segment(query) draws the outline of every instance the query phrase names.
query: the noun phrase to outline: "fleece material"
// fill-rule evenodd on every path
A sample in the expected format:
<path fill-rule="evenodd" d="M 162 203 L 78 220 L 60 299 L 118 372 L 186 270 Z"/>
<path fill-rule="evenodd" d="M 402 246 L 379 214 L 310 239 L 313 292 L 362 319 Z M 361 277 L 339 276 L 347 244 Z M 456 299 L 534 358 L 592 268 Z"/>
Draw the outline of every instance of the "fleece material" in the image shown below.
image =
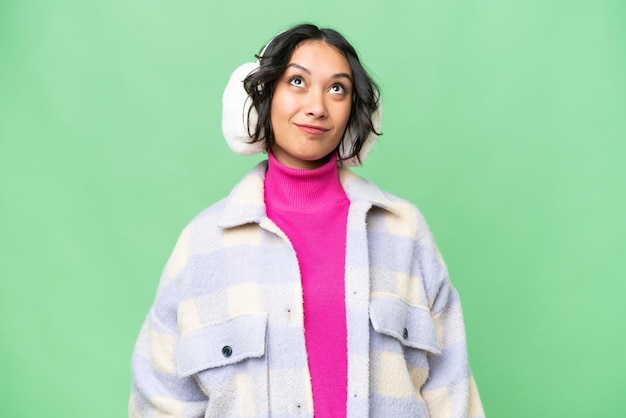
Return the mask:
<path fill-rule="evenodd" d="M 300 268 L 303 295 L 305 339 L 311 378 L 314 410 L 317 417 L 337 418 L 346 417 L 347 361 L 347 340 L 344 279 L 346 228 L 349 202 L 340 183 L 335 153 L 322 167 L 311 170 L 294 169 L 284 166 L 269 151 L 268 158 L 268 168 L 265 180 L 265 199 L 267 214 L 288 237 L 295 251 Z"/>
<path fill-rule="evenodd" d="M 286 234 L 267 216 L 263 188 L 268 163 L 262 162 L 243 179 L 226 198 L 200 213 L 182 232 L 162 274 L 156 297 L 140 332 L 132 357 L 132 385 L 129 407 L 129 417 L 180 417 L 313 418 L 313 397 L 305 343 L 303 299 L 298 260 Z M 414 205 L 385 192 L 344 168 L 339 169 L 339 180 L 350 202 L 346 237 L 345 292 L 348 357 L 346 416 L 350 418 L 379 417 L 475 418 L 484 416 L 478 393 L 469 365 L 461 304 L 425 220 Z"/>

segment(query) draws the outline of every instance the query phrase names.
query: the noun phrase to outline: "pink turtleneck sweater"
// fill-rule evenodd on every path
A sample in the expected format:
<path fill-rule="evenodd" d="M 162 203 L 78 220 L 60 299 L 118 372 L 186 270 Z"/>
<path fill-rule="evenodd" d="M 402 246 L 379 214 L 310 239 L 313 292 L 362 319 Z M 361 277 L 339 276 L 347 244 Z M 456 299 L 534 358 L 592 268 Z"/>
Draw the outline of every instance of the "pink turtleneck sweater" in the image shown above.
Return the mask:
<path fill-rule="evenodd" d="M 284 166 L 269 151 L 268 156 L 269 163 L 265 181 L 265 199 L 267 215 L 288 237 L 296 253 L 300 268 L 303 295 L 305 340 L 312 386 L 315 415 L 319 417 L 345 417 L 347 396 L 347 339 L 345 297 L 345 274 L 346 230 L 349 202 L 340 183 L 335 154 L 324 166 L 311 170 L 299 170 Z"/>

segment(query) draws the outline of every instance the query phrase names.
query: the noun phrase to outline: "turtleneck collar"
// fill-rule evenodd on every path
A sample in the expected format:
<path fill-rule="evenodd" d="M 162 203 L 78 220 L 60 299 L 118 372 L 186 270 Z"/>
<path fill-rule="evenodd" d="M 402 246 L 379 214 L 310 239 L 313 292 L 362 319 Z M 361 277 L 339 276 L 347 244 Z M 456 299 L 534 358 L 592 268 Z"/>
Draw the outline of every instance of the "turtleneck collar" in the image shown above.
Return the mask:
<path fill-rule="evenodd" d="M 339 179 L 336 153 L 332 154 L 328 162 L 318 168 L 310 170 L 302 169 L 294 169 L 286 166 L 279 162 L 269 150 L 268 155 L 268 167 L 265 179 L 265 202 L 268 209 L 294 212 L 309 213 L 333 207 L 348 200 Z"/>

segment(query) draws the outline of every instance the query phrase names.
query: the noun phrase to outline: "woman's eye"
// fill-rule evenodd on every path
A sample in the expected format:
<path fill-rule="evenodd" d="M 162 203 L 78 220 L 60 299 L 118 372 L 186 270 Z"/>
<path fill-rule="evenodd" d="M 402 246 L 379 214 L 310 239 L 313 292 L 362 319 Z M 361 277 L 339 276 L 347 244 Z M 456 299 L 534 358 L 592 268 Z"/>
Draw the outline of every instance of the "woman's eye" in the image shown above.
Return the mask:
<path fill-rule="evenodd" d="M 302 87 L 304 83 L 303 79 L 300 77 L 292 77 L 289 82 L 292 85 L 298 87 Z"/>
<path fill-rule="evenodd" d="M 330 90 L 332 93 L 339 94 L 344 94 L 345 92 L 344 86 L 336 84 L 332 86 Z"/>

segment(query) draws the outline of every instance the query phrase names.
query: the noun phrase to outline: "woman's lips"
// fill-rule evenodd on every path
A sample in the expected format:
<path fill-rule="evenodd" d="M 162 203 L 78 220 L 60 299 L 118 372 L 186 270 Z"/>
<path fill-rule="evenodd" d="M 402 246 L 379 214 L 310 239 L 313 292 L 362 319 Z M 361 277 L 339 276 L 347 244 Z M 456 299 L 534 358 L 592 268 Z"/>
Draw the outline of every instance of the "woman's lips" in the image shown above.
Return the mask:
<path fill-rule="evenodd" d="M 330 129 L 320 126 L 304 124 L 295 124 L 299 129 L 308 134 L 311 135 L 317 136 L 322 135 L 328 131 Z"/>

